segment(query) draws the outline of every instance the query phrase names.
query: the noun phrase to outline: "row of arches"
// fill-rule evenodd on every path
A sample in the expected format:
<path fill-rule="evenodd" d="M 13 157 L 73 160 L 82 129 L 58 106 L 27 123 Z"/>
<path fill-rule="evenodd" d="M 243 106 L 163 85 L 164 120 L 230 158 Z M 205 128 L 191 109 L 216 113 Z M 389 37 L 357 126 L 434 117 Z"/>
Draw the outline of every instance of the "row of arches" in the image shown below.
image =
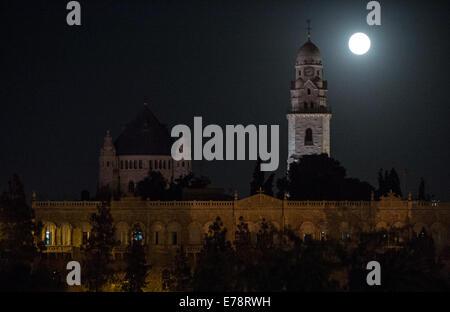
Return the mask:
<path fill-rule="evenodd" d="M 118 222 L 115 226 L 116 230 L 115 234 L 117 240 L 121 246 L 126 246 L 130 244 L 132 239 L 141 241 L 145 244 L 149 244 L 157 246 L 178 245 L 182 242 L 193 245 L 197 245 L 201 244 L 205 233 L 204 226 L 197 222 L 191 222 L 185 231 L 180 224 L 176 222 L 170 222 L 167 225 L 161 222 L 155 222 L 148 228 L 141 222 L 135 222 L 131 224 L 124 222 Z M 52 222 L 44 222 L 42 233 L 42 240 L 45 245 L 54 246 L 58 245 L 67 246 L 74 246 L 78 247 L 86 244 L 90 236 L 92 227 L 89 223 L 85 222 L 75 227 L 68 223 L 62 223 L 58 226 Z M 138 225 L 139 231 L 136 231 L 136 225 Z M 187 237 L 183 237 L 184 235 L 187 230 Z"/>
<path fill-rule="evenodd" d="M 132 239 L 139 240 L 148 245 L 161 246 L 176 246 L 181 244 L 198 245 L 202 244 L 204 237 L 208 234 L 210 227 L 215 221 L 211 221 L 201 224 L 196 221 L 189 223 L 187 227 L 183 227 L 180 223 L 173 221 L 166 224 L 159 221 L 154 222 L 148 227 L 141 222 L 126 223 L 122 221 L 115 224 L 116 230 L 116 239 L 123 247 L 129 245 Z M 80 246 L 86 244 L 90 236 L 92 226 L 88 222 L 83 222 L 74 227 L 68 222 L 61 223 L 58 227 L 54 222 L 44 222 L 44 226 L 42 232 L 42 241 L 47 245 Z M 382 221 L 376 224 L 376 231 L 381 232 L 386 231 L 386 239 L 390 239 L 393 242 L 399 242 L 408 235 L 422 236 L 425 232 L 433 237 L 435 243 L 440 244 L 446 241 L 448 234 L 446 228 L 443 224 L 436 222 L 429 226 L 423 223 L 418 222 L 411 227 L 412 232 L 405 229 L 405 225 L 401 222 L 396 222 L 390 225 Z M 296 234 L 301 238 L 307 240 L 311 239 L 314 240 L 326 239 L 329 232 L 328 225 L 324 222 L 314 223 L 309 221 L 305 221 L 295 228 Z M 356 230 L 351 228 L 347 222 L 342 222 L 338 227 L 340 238 L 343 240 L 351 240 L 353 232 L 369 232 L 370 229 L 367 224 L 363 224 Z M 252 243 L 257 241 L 257 236 L 261 229 L 261 222 L 245 222 L 248 226 Z M 277 230 L 281 229 L 279 223 L 275 222 L 268 222 Z M 137 228 L 141 229 L 137 232 L 133 230 Z M 234 233 L 236 229 L 230 232 Z"/>

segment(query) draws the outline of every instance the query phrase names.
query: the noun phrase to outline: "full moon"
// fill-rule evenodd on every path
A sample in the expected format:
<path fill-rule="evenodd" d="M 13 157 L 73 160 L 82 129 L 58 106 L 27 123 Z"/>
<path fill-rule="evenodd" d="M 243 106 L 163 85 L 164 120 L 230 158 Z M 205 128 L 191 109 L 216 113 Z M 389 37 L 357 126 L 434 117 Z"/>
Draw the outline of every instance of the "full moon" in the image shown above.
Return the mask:
<path fill-rule="evenodd" d="M 349 40 L 348 45 L 351 52 L 357 55 L 362 55 L 366 53 L 370 48 L 371 44 L 369 37 L 366 34 L 359 32 L 352 35 Z"/>

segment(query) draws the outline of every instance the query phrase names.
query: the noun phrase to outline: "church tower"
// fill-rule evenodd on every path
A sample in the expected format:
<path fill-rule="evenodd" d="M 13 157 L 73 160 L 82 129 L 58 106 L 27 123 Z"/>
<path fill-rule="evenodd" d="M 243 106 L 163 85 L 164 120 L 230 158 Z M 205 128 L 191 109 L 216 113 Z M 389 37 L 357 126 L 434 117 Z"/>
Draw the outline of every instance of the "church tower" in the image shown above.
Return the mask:
<path fill-rule="evenodd" d="M 323 81 L 323 65 L 319 50 L 316 45 L 312 43 L 311 38 L 309 20 L 308 21 L 307 42 L 302 45 L 298 52 L 295 65 L 295 81 L 291 81 L 291 105 L 289 113 L 287 114 L 288 124 L 288 165 L 302 157 L 304 155 L 319 154 L 325 153 L 330 155 L 330 127 L 331 111 L 327 105 L 327 81 Z"/>
<path fill-rule="evenodd" d="M 108 130 L 104 138 L 104 142 L 103 146 L 100 151 L 99 164 L 99 187 L 108 186 L 111 191 L 115 190 L 117 186 L 117 171 L 116 150 L 113 143 L 109 130 Z"/>

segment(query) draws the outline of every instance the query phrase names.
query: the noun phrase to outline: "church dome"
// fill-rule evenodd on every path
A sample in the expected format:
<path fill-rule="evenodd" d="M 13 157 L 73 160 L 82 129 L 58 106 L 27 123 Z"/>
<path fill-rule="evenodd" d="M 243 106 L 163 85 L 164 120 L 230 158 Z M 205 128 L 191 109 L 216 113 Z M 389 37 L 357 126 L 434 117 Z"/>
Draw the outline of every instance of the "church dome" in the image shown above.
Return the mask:
<path fill-rule="evenodd" d="M 147 104 L 143 108 L 138 114 L 135 119 L 126 125 L 125 128 L 115 141 L 114 144 L 116 151 L 116 155 L 171 155 L 171 148 L 173 141 L 166 126 L 160 123 L 150 110 Z"/>
<path fill-rule="evenodd" d="M 309 40 L 306 43 L 301 46 L 298 52 L 296 61 L 297 65 L 310 64 L 322 64 L 322 59 L 320 53 L 320 52 L 317 46 Z"/>

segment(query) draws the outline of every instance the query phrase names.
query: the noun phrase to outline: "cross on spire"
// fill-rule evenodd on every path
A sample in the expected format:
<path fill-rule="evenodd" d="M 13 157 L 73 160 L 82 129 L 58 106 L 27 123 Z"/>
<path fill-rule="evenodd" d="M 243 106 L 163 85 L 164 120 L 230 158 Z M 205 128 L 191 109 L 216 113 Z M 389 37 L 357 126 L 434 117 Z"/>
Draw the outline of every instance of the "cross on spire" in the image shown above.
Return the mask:
<path fill-rule="evenodd" d="M 310 41 L 311 35 L 310 30 L 311 32 L 311 25 L 310 27 L 311 20 L 309 19 L 307 19 L 307 29 L 306 27 L 307 31 L 307 35 L 308 41 Z"/>

